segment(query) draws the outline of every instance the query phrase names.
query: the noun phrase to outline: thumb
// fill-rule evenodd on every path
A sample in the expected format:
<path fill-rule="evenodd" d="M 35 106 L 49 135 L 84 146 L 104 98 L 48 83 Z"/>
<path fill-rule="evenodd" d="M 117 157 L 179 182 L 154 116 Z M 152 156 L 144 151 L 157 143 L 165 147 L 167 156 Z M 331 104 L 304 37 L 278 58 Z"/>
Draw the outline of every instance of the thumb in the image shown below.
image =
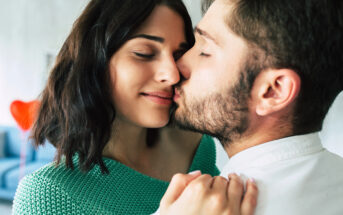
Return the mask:
<path fill-rule="evenodd" d="M 179 197 L 190 182 L 196 178 L 201 175 L 201 171 L 195 171 L 188 174 L 181 174 L 179 173 L 174 175 L 167 190 L 162 199 L 160 204 L 161 208 L 166 207 L 174 203 Z"/>

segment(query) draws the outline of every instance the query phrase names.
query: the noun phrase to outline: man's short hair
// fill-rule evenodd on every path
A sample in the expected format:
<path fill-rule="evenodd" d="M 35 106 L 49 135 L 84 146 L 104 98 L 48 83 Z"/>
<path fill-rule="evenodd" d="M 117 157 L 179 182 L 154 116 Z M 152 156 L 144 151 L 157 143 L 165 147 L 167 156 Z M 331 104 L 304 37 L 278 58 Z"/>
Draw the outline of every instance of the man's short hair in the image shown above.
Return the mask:
<path fill-rule="evenodd" d="M 233 4 L 233 9 L 231 15 L 227 17 L 228 27 L 247 42 L 250 47 L 250 53 L 256 58 L 253 68 L 256 68 L 254 77 L 263 69 L 270 68 L 278 69 L 285 68 L 294 70 L 301 77 L 301 87 L 299 95 L 296 101 L 293 118 L 293 123 L 294 135 L 306 133 L 321 130 L 323 121 L 332 103 L 343 87 L 342 75 L 343 51 L 343 1 L 338 0 L 228 0 L 228 4 Z"/>

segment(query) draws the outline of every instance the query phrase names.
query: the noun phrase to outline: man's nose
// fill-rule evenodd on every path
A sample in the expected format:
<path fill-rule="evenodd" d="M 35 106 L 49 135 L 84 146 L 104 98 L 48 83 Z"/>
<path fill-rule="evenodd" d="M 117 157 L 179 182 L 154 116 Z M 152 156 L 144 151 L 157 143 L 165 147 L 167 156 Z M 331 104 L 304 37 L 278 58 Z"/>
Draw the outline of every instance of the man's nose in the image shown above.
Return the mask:
<path fill-rule="evenodd" d="M 189 65 L 188 65 L 190 61 L 189 62 L 190 58 L 189 51 L 185 53 L 177 62 L 177 67 L 181 75 L 184 79 L 189 79 L 190 75 L 190 72 Z"/>

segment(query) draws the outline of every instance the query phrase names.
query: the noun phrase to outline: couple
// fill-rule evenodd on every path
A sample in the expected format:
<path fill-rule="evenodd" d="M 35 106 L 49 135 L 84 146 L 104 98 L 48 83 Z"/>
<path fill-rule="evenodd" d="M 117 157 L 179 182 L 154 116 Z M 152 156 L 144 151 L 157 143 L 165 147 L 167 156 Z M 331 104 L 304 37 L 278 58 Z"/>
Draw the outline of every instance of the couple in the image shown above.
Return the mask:
<path fill-rule="evenodd" d="M 317 133 L 321 128 L 325 116 L 334 99 L 342 89 L 342 40 L 343 36 L 342 3 L 337 1 L 294 0 L 280 1 L 215 0 L 195 30 L 195 45 L 188 14 L 181 2 L 175 0 L 165 1 L 97 1 L 93 0 L 88 6 L 77 22 L 61 51 L 42 97 L 42 105 L 39 117 L 34 128 L 34 138 L 39 145 L 47 139 L 58 148 L 57 162 L 45 167 L 21 181 L 14 202 L 14 212 L 20 214 L 52 213 L 97 214 L 149 214 L 156 208 L 156 198 L 162 196 L 173 174 L 178 173 L 172 180 L 160 204 L 160 214 L 253 214 L 257 200 L 256 214 L 343 214 L 343 208 L 340 204 L 343 199 L 343 159 L 328 152 L 322 147 Z M 208 138 L 169 127 L 160 128 L 168 124 L 172 96 L 177 106 L 172 117 L 181 127 L 209 134 L 220 139 L 230 158 L 220 177 L 210 177 L 217 173 L 213 160 L 213 142 Z M 250 177 L 255 179 L 259 192 L 256 199 L 257 189 Z M 193 170 L 201 170 L 202 174 L 196 171 L 191 174 L 184 174 Z M 176 84 L 174 96 L 171 88 Z M 243 197 L 243 184 L 247 186 Z"/>

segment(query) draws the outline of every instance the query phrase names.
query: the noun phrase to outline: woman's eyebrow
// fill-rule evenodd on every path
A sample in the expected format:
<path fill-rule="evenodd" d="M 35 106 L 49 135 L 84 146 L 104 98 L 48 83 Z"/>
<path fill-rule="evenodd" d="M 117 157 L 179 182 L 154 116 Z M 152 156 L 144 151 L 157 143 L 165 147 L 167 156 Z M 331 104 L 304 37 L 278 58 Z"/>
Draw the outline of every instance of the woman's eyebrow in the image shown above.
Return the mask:
<path fill-rule="evenodd" d="M 162 43 L 164 43 L 165 39 L 161 37 L 151 35 L 143 34 L 137 34 L 139 35 L 135 35 L 129 39 L 140 38 L 142 38 L 155 41 Z"/>
<path fill-rule="evenodd" d="M 180 43 L 179 47 L 183 49 L 188 49 L 189 48 L 189 44 L 187 42 L 184 42 Z"/>
<path fill-rule="evenodd" d="M 146 34 L 137 34 L 139 35 L 135 35 L 130 38 L 130 40 L 133 39 L 138 38 L 142 38 L 163 43 L 165 42 L 165 39 L 161 37 L 157 36 L 150 35 Z M 183 42 L 181 43 L 180 43 L 179 47 L 182 48 L 186 49 L 189 48 L 187 42 Z"/>

